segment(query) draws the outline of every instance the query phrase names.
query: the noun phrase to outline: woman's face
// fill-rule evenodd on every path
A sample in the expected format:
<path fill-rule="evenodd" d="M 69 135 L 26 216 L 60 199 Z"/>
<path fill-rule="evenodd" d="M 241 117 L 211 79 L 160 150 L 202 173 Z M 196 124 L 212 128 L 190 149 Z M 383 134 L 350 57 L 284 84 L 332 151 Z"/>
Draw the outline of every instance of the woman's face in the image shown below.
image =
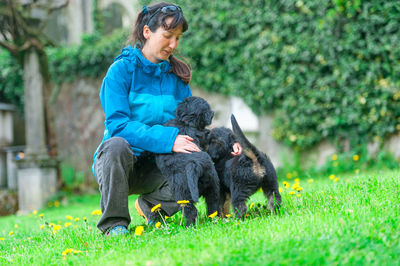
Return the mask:
<path fill-rule="evenodd" d="M 143 47 L 142 52 L 145 58 L 154 63 L 158 63 L 163 60 L 167 60 L 177 47 L 182 33 L 182 25 L 174 29 L 166 30 L 161 26 L 153 33 L 147 25 L 146 25 L 143 32 L 146 42 Z M 170 17 L 166 19 L 167 26 L 171 22 L 173 18 Z"/>

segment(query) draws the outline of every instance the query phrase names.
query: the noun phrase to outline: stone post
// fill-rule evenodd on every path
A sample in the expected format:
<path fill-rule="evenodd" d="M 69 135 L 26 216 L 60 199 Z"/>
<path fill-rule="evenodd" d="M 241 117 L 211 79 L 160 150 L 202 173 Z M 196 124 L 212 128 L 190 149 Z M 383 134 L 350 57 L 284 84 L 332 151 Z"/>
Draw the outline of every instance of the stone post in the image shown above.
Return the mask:
<path fill-rule="evenodd" d="M 32 48 L 26 52 L 24 59 L 25 116 L 26 122 L 26 153 L 24 159 L 18 162 L 18 195 L 19 207 L 22 213 L 26 213 L 36 209 L 42 208 L 46 203 L 46 201 L 56 192 L 57 162 L 49 157 L 46 147 L 46 139 L 43 92 L 43 79 L 40 70 L 39 57 L 37 51 Z"/>

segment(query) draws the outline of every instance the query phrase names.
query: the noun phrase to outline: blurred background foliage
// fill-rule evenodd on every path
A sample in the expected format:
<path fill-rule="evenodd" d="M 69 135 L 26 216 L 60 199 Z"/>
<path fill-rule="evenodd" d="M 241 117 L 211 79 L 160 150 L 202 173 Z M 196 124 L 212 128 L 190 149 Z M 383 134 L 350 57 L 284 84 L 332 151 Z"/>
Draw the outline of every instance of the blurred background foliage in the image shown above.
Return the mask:
<path fill-rule="evenodd" d="M 274 114 L 274 137 L 297 150 L 304 150 L 325 139 L 336 144 L 339 149 L 343 139 L 350 140 L 352 147 L 372 140 L 381 141 L 386 137 L 400 131 L 400 2 L 379 0 L 323 0 L 295 1 L 291 0 L 269 1 L 256 0 L 190 1 L 177 0 L 177 4 L 181 6 L 189 23 L 189 29 L 181 40 L 179 49 L 182 55 L 188 59 L 193 68 L 192 85 L 208 91 L 241 97 L 258 114 Z M 48 48 L 49 69 L 54 83 L 69 81 L 77 77 L 101 78 L 115 57 L 125 45 L 130 29 L 117 30 L 105 37 L 100 11 L 95 8 L 96 29 L 94 34 L 84 36 L 82 44 L 78 46 Z M 15 61 L 4 51 L 0 51 L 0 96 L 22 107 L 22 74 Z M 140 4 L 149 4 L 149 1 L 140 1 Z"/>

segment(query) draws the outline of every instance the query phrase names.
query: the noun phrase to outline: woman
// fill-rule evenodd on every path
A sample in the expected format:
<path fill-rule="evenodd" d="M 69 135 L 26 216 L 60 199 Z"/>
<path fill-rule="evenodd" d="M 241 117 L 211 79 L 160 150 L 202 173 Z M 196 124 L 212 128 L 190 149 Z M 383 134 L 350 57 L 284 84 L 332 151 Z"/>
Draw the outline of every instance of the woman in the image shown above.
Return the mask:
<path fill-rule="evenodd" d="M 179 206 L 173 199 L 171 192 L 166 181 L 158 170 L 152 157 L 144 156 L 142 152 L 162 153 L 181 152 L 188 153 L 200 151 L 189 136 L 178 135 L 178 128 L 161 126 L 168 120 L 174 118 L 174 112 L 178 103 L 191 94 L 189 84 L 191 77 L 190 68 L 183 62 L 174 57 L 173 53 L 177 47 L 182 33 L 188 29 L 188 25 L 180 7 L 169 3 L 162 2 L 146 7 L 145 5 L 137 18 L 131 39 L 137 44 L 133 47 L 127 46 L 110 67 L 103 81 L 100 93 L 101 104 L 105 113 L 105 130 L 102 142 L 97 149 L 94 158 L 93 170 L 101 193 L 101 209 L 103 214 L 97 225 L 101 232 L 112 235 L 129 234 L 127 228 L 130 222 L 130 218 L 128 206 L 128 194 L 140 194 L 135 206 L 139 214 L 145 218 L 148 225 L 154 222 L 148 219 L 152 206 L 161 203 L 162 211 L 169 216 L 179 211 Z M 233 154 L 240 154 L 241 148 L 239 144 L 235 144 Z"/>

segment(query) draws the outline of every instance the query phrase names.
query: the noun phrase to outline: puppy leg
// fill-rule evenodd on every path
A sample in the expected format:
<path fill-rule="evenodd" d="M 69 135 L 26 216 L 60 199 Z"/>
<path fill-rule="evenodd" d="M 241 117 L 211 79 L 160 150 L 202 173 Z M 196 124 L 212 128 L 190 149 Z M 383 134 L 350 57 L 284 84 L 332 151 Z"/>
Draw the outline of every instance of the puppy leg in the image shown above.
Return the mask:
<path fill-rule="evenodd" d="M 195 225 L 196 220 L 197 216 L 197 212 L 198 213 L 196 208 L 193 203 L 189 203 L 185 208 L 184 206 L 184 215 L 186 219 L 186 227 L 188 227 L 192 225 Z"/>
<path fill-rule="evenodd" d="M 276 213 L 279 209 L 282 203 L 281 196 L 279 192 L 278 183 L 275 175 L 275 178 L 273 177 L 264 178 L 264 179 L 262 183 L 262 187 L 264 194 L 268 201 L 268 206 L 271 211 Z"/>
<path fill-rule="evenodd" d="M 233 187 L 231 190 L 232 206 L 235 213 L 238 218 L 244 218 L 245 213 L 246 215 L 247 209 L 246 202 L 249 196 L 243 191 L 238 188 Z"/>
<path fill-rule="evenodd" d="M 210 180 L 208 188 L 205 189 L 204 194 L 203 192 L 206 201 L 207 207 L 207 215 L 209 215 L 220 211 L 219 205 L 220 197 L 220 188 L 219 179 L 217 173 L 214 168 L 212 164 L 209 172 L 207 172 L 207 176 L 206 178 Z"/>

